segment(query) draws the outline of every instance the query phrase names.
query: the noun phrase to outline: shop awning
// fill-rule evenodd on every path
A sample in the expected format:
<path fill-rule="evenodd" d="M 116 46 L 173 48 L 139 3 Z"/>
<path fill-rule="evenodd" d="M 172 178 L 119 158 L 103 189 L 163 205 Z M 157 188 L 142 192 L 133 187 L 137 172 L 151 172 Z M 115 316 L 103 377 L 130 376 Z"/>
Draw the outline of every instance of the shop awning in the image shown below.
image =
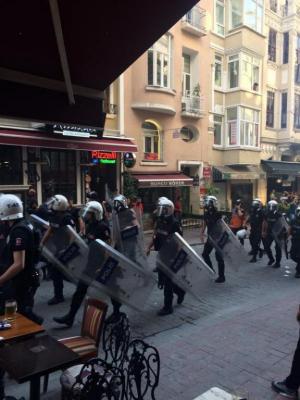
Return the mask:
<path fill-rule="evenodd" d="M 267 172 L 268 176 L 272 176 L 276 177 L 277 176 L 287 175 L 292 176 L 300 176 L 300 163 L 298 162 L 273 161 L 269 160 L 271 161 L 262 160 L 261 163 L 265 171 Z"/>
<path fill-rule="evenodd" d="M 238 164 L 240 165 L 223 166 L 219 166 L 213 167 L 213 181 L 236 180 L 255 180 L 260 178 L 264 174 L 261 170 L 259 166 L 255 165 L 244 165 Z"/>
<path fill-rule="evenodd" d="M 129 1 L 119 0 L 10 0 L 1 2 L 0 25 L 0 46 L 1 50 L 0 69 L 0 115 L 5 116 L 40 121 L 71 123 L 78 125 L 103 127 L 105 115 L 101 115 L 101 102 L 103 91 L 160 37 L 199 1 L 197 0 L 133 0 Z"/>
<path fill-rule="evenodd" d="M 133 173 L 133 177 L 138 181 L 140 188 L 169 187 L 193 186 L 193 178 L 191 178 L 182 173 L 173 172 L 167 173 L 153 173 L 145 174 Z"/>
<path fill-rule="evenodd" d="M 25 131 L 0 129 L 0 144 L 31 147 L 37 147 L 57 149 L 79 150 L 86 151 L 94 151 L 96 150 L 114 152 L 137 152 L 137 147 L 134 142 L 127 138 L 115 138 L 103 137 L 102 139 L 82 138 L 75 138 L 71 137 L 67 138 L 62 138 L 41 132 Z"/>

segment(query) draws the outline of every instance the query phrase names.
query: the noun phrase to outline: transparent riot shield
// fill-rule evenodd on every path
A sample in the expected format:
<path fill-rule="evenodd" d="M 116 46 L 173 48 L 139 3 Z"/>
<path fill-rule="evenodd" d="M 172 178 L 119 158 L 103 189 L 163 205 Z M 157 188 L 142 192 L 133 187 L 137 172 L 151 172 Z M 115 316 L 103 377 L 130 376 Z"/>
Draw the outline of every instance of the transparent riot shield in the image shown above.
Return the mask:
<path fill-rule="evenodd" d="M 115 210 L 113 213 L 113 241 L 117 250 L 123 254 L 133 262 L 137 264 L 142 268 L 150 271 L 148 263 L 148 259 L 146 255 L 143 234 L 142 228 L 135 212 L 133 209 L 128 208 L 118 213 Z"/>
<path fill-rule="evenodd" d="M 49 226 L 49 222 L 44 220 L 38 216 L 34 214 L 31 214 L 28 219 L 29 221 L 34 227 L 36 229 L 43 231 L 47 230 Z"/>
<path fill-rule="evenodd" d="M 286 216 L 281 216 L 274 224 L 272 228 L 272 233 L 277 244 L 285 251 L 287 257 L 288 259 L 287 253 L 288 255 L 287 248 L 287 242 L 289 227 L 289 225 L 285 217 Z"/>
<path fill-rule="evenodd" d="M 214 225 L 212 229 L 209 234 L 209 238 L 208 239 L 214 247 L 224 259 L 226 265 L 237 271 L 241 265 L 248 262 L 247 254 L 244 248 L 228 226 L 223 219 L 219 219 Z"/>
<path fill-rule="evenodd" d="M 84 282 L 93 289 L 93 295 L 101 297 L 105 294 L 113 298 L 117 301 L 125 304 L 137 310 L 142 310 L 155 284 L 155 280 L 147 271 L 143 270 L 123 255 L 102 241 L 98 239 L 87 245 L 81 238 L 70 226 L 64 228 L 65 234 L 69 239 L 68 245 L 53 252 L 53 243 L 57 243 L 55 234 L 51 237 L 52 243 L 43 249 L 43 254 L 63 272 L 67 276 L 72 280 L 76 282 L 80 280 Z"/>
<path fill-rule="evenodd" d="M 157 262 L 158 266 L 173 282 L 184 290 L 192 295 L 197 299 L 201 299 L 201 295 L 204 288 L 208 286 L 210 282 L 215 277 L 215 273 L 184 239 L 177 233 L 169 236 L 157 255 Z"/>

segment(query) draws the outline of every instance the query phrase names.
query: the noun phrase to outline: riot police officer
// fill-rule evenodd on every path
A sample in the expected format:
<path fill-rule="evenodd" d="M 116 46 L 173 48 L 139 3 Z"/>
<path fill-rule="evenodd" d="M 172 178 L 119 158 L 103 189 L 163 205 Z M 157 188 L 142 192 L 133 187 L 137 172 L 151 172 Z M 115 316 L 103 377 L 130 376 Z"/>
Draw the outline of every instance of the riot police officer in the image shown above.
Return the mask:
<path fill-rule="evenodd" d="M 64 195 L 57 194 L 48 201 L 48 208 L 50 212 L 49 217 L 49 227 L 41 241 L 41 245 L 43 246 L 51 236 L 54 231 L 60 228 L 68 225 L 75 228 L 75 223 L 72 216 L 68 210 L 69 206 L 67 198 Z M 52 277 L 54 289 L 54 296 L 48 301 L 48 305 L 55 305 L 59 303 L 64 302 L 63 290 L 64 286 L 63 281 L 64 278 L 63 275 L 57 268 L 53 267 L 52 270 Z"/>
<path fill-rule="evenodd" d="M 290 255 L 292 260 L 297 263 L 296 268 L 295 278 L 300 278 L 300 206 L 298 205 L 295 211 L 294 217 L 292 221 L 291 222 L 289 233 L 291 236 L 291 246 Z"/>
<path fill-rule="evenodd" d="M 90 201 L 83 207 L 82 214 L 83 221 L 85 222 L 85 230 L 86 240 L 89 245 L 93 240 L 100 239 L 106 243 L 110 243 L 110 230 L 103 218 L 103 209 L 100 203 L 96 201 Z M 61 317 L 53 317 L 54 321 L 60 324 L 65 324 L 70 327 L 73 325 L 74 320 L 75 316 L 81 305 L 84 299 L 88 289 L 88 285 L 82 281 L 79 281 L 75 292 L 73 295 L 69 312 L 65 315 Z"/>
<path fill-rule="evenodd" d="M 253 263 L 257 262 L 257 256 L 260 250 L 260 244 L 262 237 L 262 226 L 264 218 L 262 201 L 257 198 L 253 200 L 249 216 L 247 221 L 250 225 L 251 229 L 249 240 L 250 240 L 252 257 L 249 263 Z"/>
<path fill-rule="evenodd" d="M 204 246 L 204 249 L 202 255 L 204 260 L 211 269 L 214 269 L 210 258 L 210 254 L 213 250 L 213 246 L 209 240 L 209 236 L 210 232 L 217 221 L 223 217 L 219 211 L 218 213 L 217 198 L 214 196 L 207 196 L 205 200 L 204 207 L 204 222 L 202 228 L 200 232 L 200 240 L 203 241 L 205 229 L 207 228 L 207 232 L 208 238 Z M 218 265 L 218 278 L 214 281 L 217 283 L 225 283 L 225 264 L 223 259 L 221 255 L 215 250 L 215 255 Z"/>
<path fill-rule="evenodd" d="M 165 243 L 168 236 L 177 232 L 182 236 L 182 231 L 180 223 L 174 216 L 174 205 L 172 201 L 165 197 L 161 197 L 158 201 L 157 206 L 157 219 L 152 240 L 148 247 L 147 254 L 149 254 L 152 247 L 158 252 Z M 159 275 L 159 288 L 164 289 L 164 306 L 158 313 L 159 317 L 173 313 L 173 294 L 177 294 L 177 304 L 182 304 L 185 294 L 183 290 L 171 281 L 171 279 L 158 269 Z"/>
<path fill-rule="evenodd" d="M 0 197 L 0 220 L 6 224 L 7 232 L 6 244 L 1 255 L 1 263 L 4 269 L 0 277 L 0 287 L 6 286 L 7 292 L 9 296 L 16 299 L 18 311 L 25 316 L 40 324 L 44 321 L 42 317 L 36 315 L 33 311 L 34 301 L 34 296 L 39 285 L 39 275 L 35 268 L 37 260 L 37 253 L 38 245 L 35 241 L 33 227 L 24 219 L 23 210 L 23 205 L 20 199 L 16 195 L 7 194 Z"/>
<path fill-rule="evenodd" d="M 274 225 L 281 216 L 281 214 L 278 210 L 278 202 L 275 200 L 270 200 L 267 205 L 267 209 L 265 214 L 263 223 L 262 228 L 262 235 L 264 247 L 267 255 L 269 259 L 268 265 L 274 268 L 280 268 L 280 264 L 282 256 L 282 252 L 280 247 L 276 241 L 272 232 L 272 229 Z M 275 241 L 275 255 L 276 261 L 275 261 L 271 248 L 273 241 Z"/>

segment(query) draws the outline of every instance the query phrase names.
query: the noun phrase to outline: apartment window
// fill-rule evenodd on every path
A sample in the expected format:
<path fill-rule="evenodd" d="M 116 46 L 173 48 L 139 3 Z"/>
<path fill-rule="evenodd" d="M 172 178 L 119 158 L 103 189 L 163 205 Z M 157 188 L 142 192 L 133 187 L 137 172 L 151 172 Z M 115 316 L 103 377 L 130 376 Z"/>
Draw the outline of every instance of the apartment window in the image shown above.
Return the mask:
<path fill-rule="evenodd" d="M 222 87 L 222 56 L 216 55 L 215 58 L 215 75 L 214 80 L 215 86 L 220 87 Z"/>
<path fill-rule="evenodd" d="M 228 67 L 228 85 L 230 89 L 235 88 L 239 86 L 239 56 L 237 55 L 233 55 L 235 56 L 229 56 Z"/>
<path fill-rule="evenodd" d="M 268 47 L 268 59 L 271 61 L 276 62 L 276 41 L 277 33 L 275 30 L 271 29 L 269 30 Z"/>
<path fill-rule="evenodd" d="M 237 126 L 238 128 L 238 110 L 237 106 L 232 108 L 228 108 L 227 111 L 227 143 L 229 146 L 238 144 L 238 140 L 237 135 L 238 131 Z"/>
<path fill-rule="evenodd" d="M 296 85 L 300 85 L 300 34 L 297 35 L 296 44 L 296 57 L 295 74 L 295 83 Z"/>
<path fill-rule="evenodd" d="M 23 173 L 22 152 L 22 148 L 15 146 L 1 146 L 0 151 L 0 173 L 1 185 L 19 185 L 23 184 Z"/>
<path fill-rule="evenodd" d="M 170 77 L 171 73 L 171 67 L 170 63 L 171 53 L 171 36 L 168 34 L 164 34 L 148 51 L 148 84 L 154 86 L 169 88 L 171 79 Z"/>
<path fill-rule="evenodd" d="M 222 141 L 223 123 L 223 117 L 219 115 L 214 115 L 214 145 L 222 145 Z"/>
<path fill-rule="evenodd" d="M 284 32 L 283 35 L 283 64 L 287 64 L 289 59 L 289 32 Z"/>
<path fill-rule="evenodd" d="M 294 122 L 294 128 L 296 129 L 300 129 L 300 94 L 295 94 L 295 105 Z"/>
<path fill-rule="evenodd" d="M 267 94 L 267 101 L 266 120 L 266 126 L 269 127 L 273 128 L 274 126 L 274 107 L 275 97 L 275 93 L 271 91 L 268 91 Z"/>
<path fill-rule="evenodd" d="M 243 53 L 242 58 L 242 63 L 241 82 L 241 86 L 246 89 L 249 90 L 258 91 L 259 89 L 260 75 L 260 60 L 254 57 L 249 56 Z"/>
<path fill-rule="evenodd" d="M 250 108 L 240 107 L 241 120 L 240 121 L 240 145 L 243 146 L 258 147 L 259 125 L 259 112 Z"/>
<path fill-rule="evenodd" d="M 281 96 L 281 128 L 285 129 L 286 127 L 287 129 L 287 93 L 282 93 Z"/>
<path fill-rule="evenodd" d="M 142 125 L 143 134 L 144 138 L 144 160 L 151 161 L 157 161 L 161 160 L 162 151 L 161 150 L 162 146 L 161 139 L 161 131 L 158 124 L 157 124 L 152 121 L 145 121 Z"/>
<path fill-rule="evenodd" d="M 183 75 L 182 86 L 183 96 L 188 97 L 190 97 L 191 93 L 191 59 L 190 55 L 186 54 L 183 54 Z"/>
<path fill-rule="evenodd" d="M 263 0 L 245 0 L 244 3 L 244 24 L 248 26 L 254 30 L 262 34 L 263 9 Z"/>
<path fill-rule="evenodd" d="M 224 0 L 216 0 L 215 3 L 215 32 L 223 36 L 224 36 L 225 32 L 225 9 Z"/>
<path fill-rule="evenodd" d="M 231 29 L 233 29 L 242 25 L 243 19 L 243 1 L 241 0 L 230 0 L 230 22 Z"/>
<path fill-rule="evenodd" d="M 277 10 L 278 5 L 277 0 L 270 0 L 270 9 L 274 12 L 275 12 L 276 14 Z"/>

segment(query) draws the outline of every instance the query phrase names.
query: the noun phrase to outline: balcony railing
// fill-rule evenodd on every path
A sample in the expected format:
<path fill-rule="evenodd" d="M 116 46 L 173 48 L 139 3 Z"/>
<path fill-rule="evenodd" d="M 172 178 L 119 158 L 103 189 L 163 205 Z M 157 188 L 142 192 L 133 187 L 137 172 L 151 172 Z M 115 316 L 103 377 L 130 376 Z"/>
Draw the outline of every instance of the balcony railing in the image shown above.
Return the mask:
<path fill-rule="evenodd" d="M 203 36 L 207 34 L 206 23 L 206 10 L 205 10 L 198 6 L 194 6 L 187 14 L 186 13 L 182 20 L 182 28 L 187 31 L 195 35 L 199 36 Z"/>
<path fill-rule="evenodd" d="M 181 109 L 182 115 L 187 116 L 195 117 L 199 118 L 204 115 L 204 100 L 203 96 L 188 96 L 184 95 L 182 96 L 181 105 Z"/>

